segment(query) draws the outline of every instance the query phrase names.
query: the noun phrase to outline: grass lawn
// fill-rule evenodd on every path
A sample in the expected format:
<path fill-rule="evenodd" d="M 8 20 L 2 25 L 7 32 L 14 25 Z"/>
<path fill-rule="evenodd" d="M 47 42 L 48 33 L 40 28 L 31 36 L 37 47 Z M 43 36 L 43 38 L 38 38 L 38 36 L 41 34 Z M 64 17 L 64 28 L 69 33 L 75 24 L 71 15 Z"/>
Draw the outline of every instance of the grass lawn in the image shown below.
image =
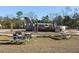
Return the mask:
<path fill-rule="evenodd" d="M 52 52 L 50 53 L 55 52 L 79 52 L 79 36 L 73 36 L 71 39 L 67 40 L 56 40 L 49 38 L 32 38 L 28 43 L 27 41 L 25 45 L 21 44 L 23 45 L 16 45 L 6 44 L 2 44 L 2 42 L 5 42 L 7 40 L 12 39 L 6 36 L 0 36 L 0 42 L 1 40 L 0 45 L 0 52 Z"/>

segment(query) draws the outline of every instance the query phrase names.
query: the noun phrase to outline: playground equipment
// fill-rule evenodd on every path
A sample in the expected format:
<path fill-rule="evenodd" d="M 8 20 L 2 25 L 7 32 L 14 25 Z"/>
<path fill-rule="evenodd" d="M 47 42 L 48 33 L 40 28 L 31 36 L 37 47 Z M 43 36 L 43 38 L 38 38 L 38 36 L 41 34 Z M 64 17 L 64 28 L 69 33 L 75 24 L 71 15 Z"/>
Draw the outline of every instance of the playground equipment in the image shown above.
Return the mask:
<path fill-rule="evenodd" d="M 30 40 L 31 36 L 31 34 L 30 33 L 26 33 L 18 31 L 16 32 L 14 32 L 13 35 L 13 40 L 12 38 L 11 43 L 17 43 L 15 44 L 20 43 L 18 44 L 22 43 L 26 43 L 25 42 Z"/>

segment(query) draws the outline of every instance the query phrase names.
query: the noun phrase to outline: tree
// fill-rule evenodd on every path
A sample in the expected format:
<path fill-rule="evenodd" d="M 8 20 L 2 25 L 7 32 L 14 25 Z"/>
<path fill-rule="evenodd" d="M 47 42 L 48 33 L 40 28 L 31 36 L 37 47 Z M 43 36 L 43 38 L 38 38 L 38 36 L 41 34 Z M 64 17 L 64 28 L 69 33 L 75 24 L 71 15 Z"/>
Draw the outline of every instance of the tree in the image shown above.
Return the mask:
<path fill-rule="evenodd" d="M 73 13 L 75 14 L 71 17 L 74 19 L 75 19 L 79 18 L 79 14 L 77 13 Z"/>
<path fill-rule="evenodd" d="M 71 27 L 71 24 L 72 20 L 70 16 L 64 16 L 63 22 L 62 20 L 63 25 Z"/>
<path fill-rule="evenodd" d="M 1 22 L 3 19 L 3 17 L 1 15 L 0 18 Z"/>
<path fill-rule="evenodd" d="M 32 21 L 34 24 L 38 22 L 38 19 L 32 19 Z"/>
<path fill-rule="evenodd" d="M 24 24 L 23 20 L 13 20 L 15 30 L 16 29 L 23 28 Z"/>
<path fill-rule="evenodd" d="M 56 23 L 59 25 L 63 25 L 62 21 L 63 22 L 62 16 L 58 16 L 56 20 Z"/>
<path fill-rule="evenodd" d="M 52 21 L 54 17 L 54 14 L 53 13 L 49 13 L 48 15 L 50 20 Z"/>
<path fill-rule="evenodd" d="M 22 11 L 18 11 L 16 14 L 18 18 L 21 18 L 23 14 L 23 12 Z"/>
<path fill-rule="evenodd" d="M 65 16 L 67 16 L 69 15 L 67 14 L 73 10 L 68 6 L 66 7 L 65 8 Z"/>
<path fill-rule="evenodd" d="M 45 23 L 49 23 L 50 21 L 49 20 L 49 16 L 47 15 L 44 17 L 42 17 L 42 22 Z"/>

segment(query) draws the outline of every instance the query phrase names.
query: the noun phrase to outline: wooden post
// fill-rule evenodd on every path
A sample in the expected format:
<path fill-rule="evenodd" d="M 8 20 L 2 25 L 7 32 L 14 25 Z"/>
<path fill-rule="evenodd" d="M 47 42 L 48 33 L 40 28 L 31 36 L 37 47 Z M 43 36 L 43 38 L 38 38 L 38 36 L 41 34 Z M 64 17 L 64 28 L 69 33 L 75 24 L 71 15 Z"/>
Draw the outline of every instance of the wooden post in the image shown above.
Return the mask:
<path fill-rule="evenodd" d="M 36 26 L 36 32 L 38 32 L 38 21 L 37 19 Z"/>
<path fill-rule="evenodd" d="M 36 32 L 38 32 L 38 23 L 36 23 Z"/>
<path fill-rule="evenodd" d="M 11 21 L 11 34 L 13 34 L 13 23 Z"/>

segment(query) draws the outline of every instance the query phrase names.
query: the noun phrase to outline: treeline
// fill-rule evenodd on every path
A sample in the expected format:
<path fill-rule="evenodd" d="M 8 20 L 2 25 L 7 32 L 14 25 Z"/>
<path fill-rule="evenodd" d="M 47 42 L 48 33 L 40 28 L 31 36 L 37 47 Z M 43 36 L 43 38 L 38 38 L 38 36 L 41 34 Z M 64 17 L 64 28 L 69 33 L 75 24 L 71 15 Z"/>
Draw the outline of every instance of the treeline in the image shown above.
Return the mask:
<path fill-rule="evenodd" d="M 15 17 L 10 17 L 8 16 L 4 17 L 0 16 L 0 24 L 2 27 L 0 28 L 8 29 L 12 27 L 12 25 L 14 29 L 19 29 L 24 28 L 25 24 L 24 22 L 26 22 L 20 18 L 25 17 L 26 17 L 30 18 L 33 23 L 52 23 L 52 24 L 56 23 L 58 25 L 68 26 L 70 28 L 79 28 L 79 13 L 75 12 L 72 16 L 70 15 L 65 15 L 61 16 L 61 15 L 56 16 L 53 18 L 52 19 L 53 16 L 50 17 L 49 14 L 45 16 L 43 16 L 41 20 L 39 20 L 36 14 L 32 12 L 28 13 L 28 17 L 27 15 L 25 16 L 23 16 L 23 12 L 21 11 L 19 11 L 17 12 Z"/>
<path fill-rule="evenodd" d="M 65 16 L 60 16 L 62 15 L 57 16 L 51 20 L 50 19 L 48 15 L 42 18 L 42 20 L 39 20 L 36 22 L 41 23 L 50 23 L 54 24 L 54 23 L 61 26 L 68 26 L 69 28 L 78 29 L 79 27 L 79 14 L 77 13 L 72 16 L 72 17 L 67 15 Z M 34 23 L 36 20 L 33 20 Z"/>
<path fill-rule="evenodd" d="M 53 22 L 55 22 L 59 25 L 68 26 L 69 28 L 78 29 L 79 27 L 79 15 L 75 17 L 65 16 L 64 17 L 58 16 L 57 19 L 53 20 Z"/>
<path fill-rule="evenodd" d="M 0 24 L 1 24 L 3 29 L 10 29 L 11 28 L 11 24 L 12 24 L 14 29 L 21 28 L 23 28 L 24 24 L 23 21 L 16 18 L 11 19 L 7 17 L 4 18 L 6 19 L 2 19 L 0 20 Z"/>

